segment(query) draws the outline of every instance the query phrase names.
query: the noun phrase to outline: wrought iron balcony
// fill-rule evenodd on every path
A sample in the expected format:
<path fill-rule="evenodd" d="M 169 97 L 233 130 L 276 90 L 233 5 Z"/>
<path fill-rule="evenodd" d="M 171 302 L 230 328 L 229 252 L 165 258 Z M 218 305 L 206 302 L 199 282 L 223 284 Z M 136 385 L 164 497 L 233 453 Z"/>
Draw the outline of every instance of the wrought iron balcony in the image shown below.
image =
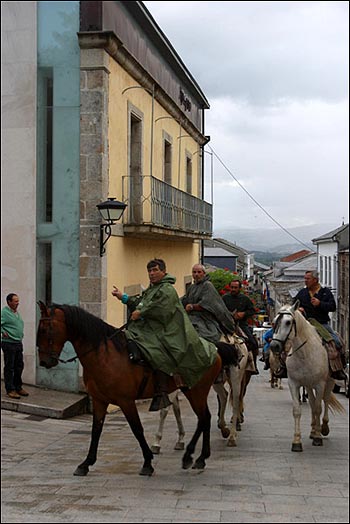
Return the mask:
<path fill-rule="evenodd" d="M 123 200 L 127 205 L 123 218 L 124 235 L 134 235 L 147 234 L 152 236 L 165 234 L 180 237 L 185 237 L 202 239 L 212 237 L 212 205 L 202 200 L 172 186 L 152 176 L 137 177 L 123 176 Z"/>

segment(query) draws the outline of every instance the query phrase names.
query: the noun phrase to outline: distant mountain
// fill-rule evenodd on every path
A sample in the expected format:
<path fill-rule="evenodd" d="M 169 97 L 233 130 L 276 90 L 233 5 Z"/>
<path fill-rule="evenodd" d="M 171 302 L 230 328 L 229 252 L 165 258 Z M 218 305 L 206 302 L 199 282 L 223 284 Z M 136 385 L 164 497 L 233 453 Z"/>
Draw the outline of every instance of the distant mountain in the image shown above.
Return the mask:
<path fill-rule="evenodd" d="M 226 229 L 216 229 L 213 234 L 213 238 L 222 238 L 234 243 L 248 251 L 260 251 L 281 253 L 281 256 L 288 254 L 307 248 L 315 250 L 316 246 L 312 243 L 312 239 L 316 238 L 336 228 L 340 224 L 330 223 L 328 224 L 322 224 L 290 228 L 288 230 L 295 238 L 296 240 L 288 234 L 282 229 L 275 228 L 269 229 L 261 229 L 263 228 L 253 229 L 234 228 Z"/>

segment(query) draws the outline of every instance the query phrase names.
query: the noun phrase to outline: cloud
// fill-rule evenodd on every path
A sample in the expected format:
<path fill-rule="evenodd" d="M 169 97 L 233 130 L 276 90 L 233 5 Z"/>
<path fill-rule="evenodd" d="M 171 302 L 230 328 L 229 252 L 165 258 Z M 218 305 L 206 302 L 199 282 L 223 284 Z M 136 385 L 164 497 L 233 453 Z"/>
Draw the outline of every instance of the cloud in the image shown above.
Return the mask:
<path fill-rule="evenodd" d="M 255 204 L 254 199 L 277 221 L 285 227 L 322 223 L 341 223 L 343 218 L 348 221 L 348 108 L 349 8 L 348 2 L 286 1 L 264 2 L 247 1 L 223 2 L 151 2 L 145 4 L 204 92 L 211 106 L 206 113 L 206 134 L 212 136 L 207 151 L 214 150 L 214 227 L 256 227 L 271 226 L 271 219 Z M 210 200 L 212 190 L 210 186 L 211 166 L 207 161 L 206 170 L 205 198 Z"/>

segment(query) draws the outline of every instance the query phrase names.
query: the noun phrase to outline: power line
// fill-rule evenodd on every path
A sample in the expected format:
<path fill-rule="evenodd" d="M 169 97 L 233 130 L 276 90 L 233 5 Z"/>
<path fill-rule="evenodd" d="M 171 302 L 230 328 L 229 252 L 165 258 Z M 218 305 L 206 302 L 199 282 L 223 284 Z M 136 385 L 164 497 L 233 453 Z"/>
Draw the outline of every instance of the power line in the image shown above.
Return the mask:
<path fill-rule="evenodd" d="M 275 224 L 291 237 L 310 251 L 316 252 L 312 249 L 310 250 L 310 247 L 295 236 L 282 225 L 267 212 L 264 208 L 245 188 L 234 175 L 221 159 L 215 152 L 212 147 L 208 143 L 208 146 L 211 150 L 213 155 L 214 155 L 224 168 L 236 182 L 240 187 L 249 197 Z"/>

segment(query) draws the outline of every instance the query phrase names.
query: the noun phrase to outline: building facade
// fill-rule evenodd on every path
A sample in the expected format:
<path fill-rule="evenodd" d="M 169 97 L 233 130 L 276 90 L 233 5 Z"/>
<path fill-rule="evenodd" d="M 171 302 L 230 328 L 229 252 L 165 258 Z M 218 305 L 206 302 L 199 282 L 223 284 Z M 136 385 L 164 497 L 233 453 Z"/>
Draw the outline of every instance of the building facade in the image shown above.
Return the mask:
<path fill-rule="evenodd" d="M 79 363 L 60 364 L 52 370 L 41 368 L 37 361 L 35 340 L 39 311 L 36 305 L 38 300 L 79 305 L 117 327 L 125 322 L 126 308 L 111 296 L 113 283 L 133 295 L 148 285 L 146 263 L 153 257 L 164 258 L 169 272 L 177 277 L 176 288 L 180 296 L 191 277 L 191 266 L 201 259 L 201 242 L 212 234 L 212 206 L 203 199 L 204 176 L 205 110 L 210 107 L 200 88 L 142 2 L 2 2 L 3 32 L 3 78 L 2 105 L 3 111 L 2 220 L 2 300 L 10 292 L 18 292 L 25 324 L 25 382 L 68 391 L 82 391 L 82 372 Z M 101 243 L 105 241 L 103 225 L 96 205 L 113 197 L 128 204 L 122 220 L 112 226 L 110 239 L 104 246 L 106 253 L 101 257 Z M 74 349 L 66 343 L 64 359 L 74 356 Z"/>

